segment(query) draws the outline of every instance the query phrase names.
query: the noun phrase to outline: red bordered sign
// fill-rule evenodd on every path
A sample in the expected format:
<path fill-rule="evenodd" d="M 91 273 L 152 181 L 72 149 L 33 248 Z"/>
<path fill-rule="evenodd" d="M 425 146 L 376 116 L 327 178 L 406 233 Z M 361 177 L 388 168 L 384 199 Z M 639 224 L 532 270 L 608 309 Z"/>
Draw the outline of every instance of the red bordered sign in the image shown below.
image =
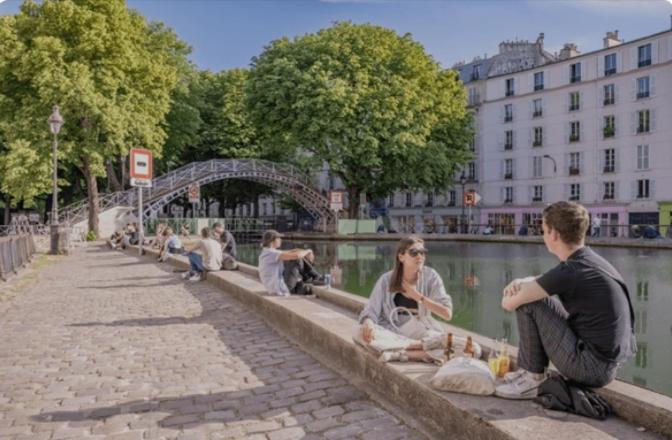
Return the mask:
<path fill-rule="evenodd" d="M 131 186 L 140 186 L 147 187 L 151 186 L 151 183 L 153 175 L 153 165 L 152 152 L 145 149 L 137 149 L 135 148 L 130 150 L 130 168 Z"/>

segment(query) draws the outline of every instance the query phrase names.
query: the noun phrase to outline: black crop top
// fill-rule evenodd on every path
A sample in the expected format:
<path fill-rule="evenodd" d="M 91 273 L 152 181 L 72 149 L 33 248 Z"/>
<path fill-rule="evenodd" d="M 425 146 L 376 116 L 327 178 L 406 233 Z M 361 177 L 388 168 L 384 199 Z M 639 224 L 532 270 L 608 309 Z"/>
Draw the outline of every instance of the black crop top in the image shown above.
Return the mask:
<path fill-rule="evenodd" d="M 396 307 L 404 307 L 410 309 L 418 309 L 418 305 L 417 301 L 404 296 L 401 292 L 394 293 L 393 301 Z"/>

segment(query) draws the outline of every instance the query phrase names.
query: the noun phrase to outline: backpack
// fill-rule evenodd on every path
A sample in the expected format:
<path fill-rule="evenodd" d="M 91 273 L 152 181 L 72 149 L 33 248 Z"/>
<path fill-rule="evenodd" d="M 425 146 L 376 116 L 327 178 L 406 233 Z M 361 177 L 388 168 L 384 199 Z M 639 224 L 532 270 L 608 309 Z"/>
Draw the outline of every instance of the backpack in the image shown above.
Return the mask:
<path fill-rule="evenodd" d="M 533 400 L 547 409 L 567 412 L 595 419 L 603 420 L 614 413 L 613 409 L 609 403 L 599 395 L 592 390 L 588 388 L 566 380 L 560 376 L 552 376 L 540 384 L 537 397 Z"/>

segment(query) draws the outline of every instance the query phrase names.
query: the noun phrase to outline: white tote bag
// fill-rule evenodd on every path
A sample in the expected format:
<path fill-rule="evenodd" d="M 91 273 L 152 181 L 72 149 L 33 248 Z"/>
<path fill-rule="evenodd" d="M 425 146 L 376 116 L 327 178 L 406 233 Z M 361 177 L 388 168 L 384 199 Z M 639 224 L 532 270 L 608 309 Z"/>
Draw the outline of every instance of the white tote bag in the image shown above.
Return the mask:
<path fill-rule="evenodd" d="M 396 307 L 390 312 L 389 321 L 396 331 L 400 334 L 414 340 L 421 340 L 427 334 L 428 330 L 432 330 L 433 328 L 432 324 L 424 317 L 415 315 L 408 309 L 404 307 Z M 404 312 L 409 316 L 405 323 L 400 323 L 399 318 L 399 312 Z"/>

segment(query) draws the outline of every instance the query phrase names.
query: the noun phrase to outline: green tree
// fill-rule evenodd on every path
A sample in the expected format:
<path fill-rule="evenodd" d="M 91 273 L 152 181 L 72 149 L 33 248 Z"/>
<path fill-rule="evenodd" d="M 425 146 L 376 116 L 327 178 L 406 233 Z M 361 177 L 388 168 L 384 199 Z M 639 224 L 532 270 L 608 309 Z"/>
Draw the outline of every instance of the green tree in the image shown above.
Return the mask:
<path fill-rule="evenodd" d="M 254 58 L 248 84 L 247 103 L 252 120 L 262 141 L 274 151 L 288 150 L 312 154 L 316 158 L 327 162 L 332 173 L 341 178 L 347 188 L 351 216 L 357 214 L 360 194 L 365 193 L 370 198 L 382 197 L 397 189 L 444 189 L 452 184 L 455 171 L 471 157 L 467 147 L 471 133 L 471 115 L 466 109 L 466 93 L 455 72 L 443 70 L 410 35 L 399 36 L 389 29 L 371 25 L 357 25 L 347 22 L 290 40 L 283 38 L 272 42 L 259 57 Z"/>
<path fill-rule="evenodd" d="M 59 162 L 76 166 L 85 177 L 89 209 L 89 230 L 98 233 L 98 176 L 105 176 L 105 161 L 126 155 L 131 147 L 150 148 L 159 157 L 166 135 L 161 125 L 170 107 L 170 95 L 177 82 L 178 71 L 188 64 L 185 57 L 189 49 L 171 30 L 158 23 L 149 23 L 136 12 L 128 9 L 124 0 L 46 0 L 41 3 L 25 0 L 17 16 L 0 17 L 0 135 L 8 139 L 9 148 L 0 159 L 0 163 L 11 164 L 12 168 L 24 166 L 24 171 L 2 174 L 1 190 L 10 193 L 14 199 L 29 201 L 39 194 L 49 191 L 50 163 L 50 136 L 45 125 L 53 104 L 59 104 L 66 122 L 59 136 Z"/>

